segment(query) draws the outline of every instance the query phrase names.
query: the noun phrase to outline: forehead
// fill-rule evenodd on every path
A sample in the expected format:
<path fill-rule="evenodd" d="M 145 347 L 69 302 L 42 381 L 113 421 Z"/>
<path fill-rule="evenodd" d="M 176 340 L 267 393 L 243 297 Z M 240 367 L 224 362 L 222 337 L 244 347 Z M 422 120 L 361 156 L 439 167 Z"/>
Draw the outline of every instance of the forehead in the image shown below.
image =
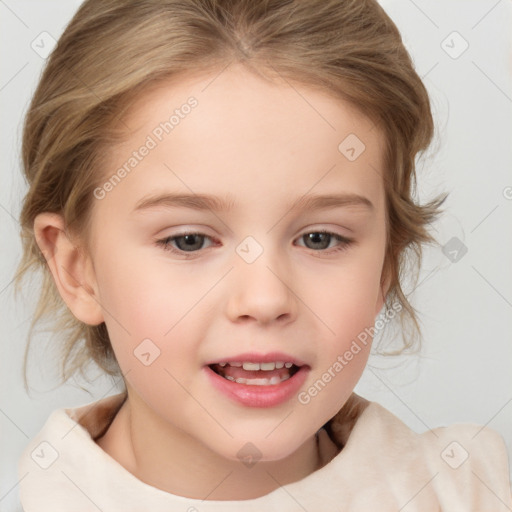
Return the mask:
<path fill-rule="evenodd" d="M 193 108 L 187 125 L 193 124 L 196 134 L 203 124 L 207 129 L 226 123 L 244 125 L 246 131 L 241 136 L 253 135 L 260 128 L 262 138 L 266 132 L 275 136 L 276 129 L 272 130 L 271 122 L 281 121 L 279 126 L 286 125 L 290 137 L 299 131 L 314 139 L 317 132 L 321 137 L 326 131 L 336 132 L 340 138 L 346 132 L 356 132 L 360 138 L 369 140 L 372 131 L 372 138 L 380 138 L 381 134 L 372 121 L 362 114 L 357 108 L 330 92 L 295 82 L 275 73 L 272 78 L 260 76 L 239 64 L 232 64 L 222 69 L 215 69 L 208 71 L 181 72 L 163 81 L 152 84 L 142 91 L 134 101 L 123 120 L 129 136 L 136 136 L 148 132 L 149 123 L 159 120 L 164 122 L 192 97 L 197 100 L 198 108 Z M 209 131 L 209 137 L 215 137 L 215 131 Z M 299 120 L 304 122 L 298 125 L 293 124 Z M 205 120 L 212 121 L 208 125 L 204 125 Z M 254 130 L 249 130 L 251 124 Z"/>
<path fill-rule="evenodd" d="M 383 136 L 379 129 L 353 106 L 326 92 L 278 78 L 268 81 L 237 65 L 232 65 L 222 70 L 177 76 L 153 86 L 138 97 L 123 120 L 131 132 L 112 152 L 110 171 L 127 162 L 134 151 L 150 139 L 153 147 L 130 175 L 133 191 L 147 190 L 153 177 L 157 187 L 169 184 L 182 190 L 237 196 L 243 191 L 250 194 L 247 184 L 252 183 L 252 197 L 263 193 L 277 200 L 284 194 L 300 196 L 308 192 L 326 192 L 343 184 L 347 192 L 358 193 L 366 192 L 377 206 L 382 199 L 383 154 L 384 144 Z"/>

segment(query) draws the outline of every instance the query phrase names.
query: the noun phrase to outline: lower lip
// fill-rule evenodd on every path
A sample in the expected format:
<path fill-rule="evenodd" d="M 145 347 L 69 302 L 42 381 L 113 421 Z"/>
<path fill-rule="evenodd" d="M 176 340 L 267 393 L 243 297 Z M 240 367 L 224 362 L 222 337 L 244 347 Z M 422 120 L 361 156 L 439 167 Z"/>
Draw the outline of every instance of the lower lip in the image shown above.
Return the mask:
<path fill-rule="evenodd" d="M 206 366 L 205 370 L 214 387 L 230 398 L 246 406 L 251 407 L 267 408 L 279 405 L 289 400 L 292 396 L 296 394 L 305 381 L 309 370 L 309 366 L 302 366 L 293 376 L 279 384 L 273 385 L 249 385 L 241 384 L 228 380 L 214 372 L 210 367 Z"/>

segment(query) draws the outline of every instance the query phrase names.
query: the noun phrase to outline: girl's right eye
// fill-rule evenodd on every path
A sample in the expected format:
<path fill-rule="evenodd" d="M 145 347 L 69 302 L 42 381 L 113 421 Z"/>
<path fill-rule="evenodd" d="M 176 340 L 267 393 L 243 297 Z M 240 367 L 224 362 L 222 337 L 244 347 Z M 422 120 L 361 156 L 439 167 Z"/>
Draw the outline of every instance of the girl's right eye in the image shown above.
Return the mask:
<path fill-rule="evenodd" d="M 165 250 L 178 254 L 188 256 L 186 253 L 196 252 L 204 248 L 203 244 L 206 238 L 212 240 L 212 238 L 202 233 L 196 232 L 189 232 L 167 237 L 156 241 L 157 245 L 161 246 Z M 171 244 L 176 243 L 177 249 Z"/>

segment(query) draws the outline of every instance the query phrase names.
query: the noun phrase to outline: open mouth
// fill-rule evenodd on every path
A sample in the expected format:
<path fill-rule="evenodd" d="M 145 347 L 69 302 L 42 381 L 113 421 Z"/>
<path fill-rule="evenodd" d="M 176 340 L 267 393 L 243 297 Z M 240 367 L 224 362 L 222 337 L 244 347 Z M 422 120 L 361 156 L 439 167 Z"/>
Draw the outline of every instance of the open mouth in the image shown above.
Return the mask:
<path fill-rule="evenodd" d="M 300 370 L 301 367 L 289 362 L 276 361 L 272 362 L 257 363 L 251 362 L 225 362 L 208 365 L 210 369 L 222 377 L 229 381 L 240 384 L 258 386 L 270 386 L 277 385 L 287 380 Z"/>

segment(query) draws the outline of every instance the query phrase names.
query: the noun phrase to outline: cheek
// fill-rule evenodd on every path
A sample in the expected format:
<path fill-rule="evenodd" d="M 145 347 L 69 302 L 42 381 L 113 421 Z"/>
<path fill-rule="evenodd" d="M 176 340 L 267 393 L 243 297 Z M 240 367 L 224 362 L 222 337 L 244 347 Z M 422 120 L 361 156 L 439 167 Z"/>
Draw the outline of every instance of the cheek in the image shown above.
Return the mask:
<path fill-rule="evenodd" d="M 162 258 L 148 257 L 148 250 L 135 250 L 129 247 L 124 250 L 119 249 L 116 253 L 107 253 L 108 247 L 106 247 L 97 272 L 101 303 L 111 324 L 119 324 L 133 336 L 161 338 L 196 304 L 207 289 L 204 280 L 195 282 L 193 273 L 185 272 L 180 265 L 171 266 Z"/>
<path fill-rule="evenodd" d="M 168 267 L 155 264 L 144 267 L 133 257 L 103 267 L 99 276 L 102 283 L 101 298 L 105 313 L 105 321 L 115 356 L 126 380 L 142 399 L 155 410 L 165 410 L 170 405 L 184 407 L 183 400 L 187 398 L 182 388 L 192 389 L 190 380 L 194 370 L 199 366 L 198 358 L 201 335 L 204 331 L 200 322 L 203 305 L 198 301 L 207 290 L 204 282 L 195 284 L 177 271 L 170 273 Z"/>
<path fill-rule="evenodd" d="M 202 330 L 200 322 L 202 304 L 199 300 L 207 291 L 209 283 L 203 281 L 195 283 L 192 275 L 184 273 L 180 268 L 170 269 L 165 261 L 152 261 L 151 265 L 147 265 L 148 259 L 140 252 L 138 257 L 136 251 L 127 249 L 126 251 L 119 250 L 115 253 L 111 252 L 108 257 L 104 254 L 96 271 L 104 317 L 115 354 L 123 373 L 130 371 L 133 378 L 148 380 L 146 373 L 154 380 L 169 380 L 169 376 L 164 369 L 180 374 L 186 372 L 175 362 L 188 360 L 194 365 Z M 151 369 L 149 373 L 145 370 L 147 362 Z"/>
<path fill-rule="evenodd" d="M 375 294 L 367 292 L 367 289 L 352 288 L 347 288 L 328 303 L 328 312 L 324 315 L 325 321 L 334 332 L 327 332 L 318 346 L 319 352 L 317 362 L 308 379 L 307 385 L 297 398 L 301 408 L 305 407 L 310 417 L 315 418 L 321 418 L 324 423 L 334 416 L 340 409 L 349 397 L 364 371 L 367 363 L 372 343 L 372 329 L 375 319 L 374 314 Z"/>
<path fill-rule="evenodd" d="M 327 340 L 330 333 L 332 340 L 338 340 L 337 344 L 346 342 L 374 323 L 376 315 L 376 309 L 380 295 L 381 262 L 378 257 L 366 257 L 358 255 L 357 261 L 351 262 L 341 266 L 334 272 L 327 273 L 324 278 L 317 281 L 317 286 L 309 288 L 308 294 L 318 316 L 329 329 L 325 329 Z"/>
<path fill-rule="evenodd" d="M 326 328 L 319 346 L 318 362 L 309 379 L 308 385 L 303 394 L 298 397 L 300 403 L 310 410 L 311 414 L 326 420 L 334 415 L 348 398 L 363 372 L 367 362 L 372 342 L 372 330 L 376 316 L 375 312 L 380 290 L 381 262 L 379 255 L 375 256 L 369 251 L 365 254 L 359 254 L 357 260 L 342 267 L 324 281 L 324 286 L 315 288 L 313 299 L 317 308 L 315 312 Z"/>

